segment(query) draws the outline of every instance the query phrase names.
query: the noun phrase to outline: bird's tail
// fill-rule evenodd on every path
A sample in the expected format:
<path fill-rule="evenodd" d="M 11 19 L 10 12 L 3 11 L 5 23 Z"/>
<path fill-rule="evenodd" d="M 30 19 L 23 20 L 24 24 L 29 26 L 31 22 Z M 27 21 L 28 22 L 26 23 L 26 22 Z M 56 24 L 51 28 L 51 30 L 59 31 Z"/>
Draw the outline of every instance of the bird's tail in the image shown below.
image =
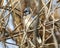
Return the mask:
<path fill-rule="evenodd" d="M 42 43 L 41 37 L 37 37 L 37 41 L 39 44 Z"/>

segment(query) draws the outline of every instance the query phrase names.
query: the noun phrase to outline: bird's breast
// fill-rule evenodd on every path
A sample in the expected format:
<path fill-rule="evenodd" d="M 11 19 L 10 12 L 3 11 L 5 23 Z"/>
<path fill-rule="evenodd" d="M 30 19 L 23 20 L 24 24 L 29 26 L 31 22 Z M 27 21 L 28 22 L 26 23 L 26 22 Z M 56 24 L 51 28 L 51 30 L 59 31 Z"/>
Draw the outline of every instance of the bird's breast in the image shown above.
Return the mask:
<path fill-rule="evenodd" d="M 26 29 L 30 27 L 30 28 L 34 28 L 34 25 L 36 24 L 36 20 L 34 20 L 34 18 L 31 15 L 26 16 L 24 20 L 24 24 L 26 26 Z M 33 21 L 34 20 L 34 21 Z"/>

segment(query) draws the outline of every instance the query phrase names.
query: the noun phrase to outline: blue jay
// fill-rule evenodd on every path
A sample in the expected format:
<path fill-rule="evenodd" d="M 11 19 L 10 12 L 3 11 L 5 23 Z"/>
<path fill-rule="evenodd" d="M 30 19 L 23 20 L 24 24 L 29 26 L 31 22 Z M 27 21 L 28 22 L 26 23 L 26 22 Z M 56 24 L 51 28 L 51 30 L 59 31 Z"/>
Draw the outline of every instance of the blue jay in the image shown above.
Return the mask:
<path fill-rule="evenodd" d="M 23 18 L 24 19 L 24 24 L 26 28 L 25 28 L 26 30 L 30 30 L 30 28 L 33 28 L 34 29 L 35 26 L 36 26 L 36 23 L 37 23 L 37 18 L 36 17 L 37 17 L 37 15 L 35 16 L 32 15 L 32 13 L 30 12 L 30 8 L 29 7 L 25 8 L 24 13 L 26 15 Z M 38 34 L 37 34 L 37 41 L 38 41 L 38 43 L 41 43 L 42 41 L 41 41 L 41 37 L 38 36 Z M 35 17 L 36 19 L 34 20 Z M 34 20 L 34 21 L 33 20 Z M 33 22 L 32 22 L 33 21 Z"/>

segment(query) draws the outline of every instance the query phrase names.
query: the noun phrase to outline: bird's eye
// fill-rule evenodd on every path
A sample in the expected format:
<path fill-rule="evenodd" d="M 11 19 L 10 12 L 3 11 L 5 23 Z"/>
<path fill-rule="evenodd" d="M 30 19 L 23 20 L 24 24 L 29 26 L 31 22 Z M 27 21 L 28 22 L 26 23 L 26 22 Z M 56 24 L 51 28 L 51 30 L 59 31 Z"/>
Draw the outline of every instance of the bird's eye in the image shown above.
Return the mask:
<path fill-rule="evenodd" d="M 29 12 L 26 10 L 24 10 L 24 13 Z"/>

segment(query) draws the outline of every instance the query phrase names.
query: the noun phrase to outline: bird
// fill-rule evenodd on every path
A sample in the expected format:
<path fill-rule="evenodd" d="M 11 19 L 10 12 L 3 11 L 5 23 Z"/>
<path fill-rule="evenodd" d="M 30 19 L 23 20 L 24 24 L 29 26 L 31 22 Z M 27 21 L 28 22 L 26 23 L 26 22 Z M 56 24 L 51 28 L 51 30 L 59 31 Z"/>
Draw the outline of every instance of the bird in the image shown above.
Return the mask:
<path fill-rule="evenodd" d="M 23 18 L 25 27 L 27 28 L 24 28 L 28 31 L 29 30 L 32 28 L 32 29 L 36 29 L 33 27 L 35 27 L 37 22 L 37 18 L 36 17 L 38 16 L 36 15 L 37 16 L 32 15 L 32 14 L 29 7 L 25 8 L 24 12 L 25 16 Z M 41 43 L 42 42 L 41 38 L 36 31 L 37 36 L 36 34 L 37 38 L 35 39 L 39 42 L 37 43 Z M 35 17 L 36 19 L 34 19 Z M 33 20 L 34 20 L 34 21 L 33 22 Z"/>

